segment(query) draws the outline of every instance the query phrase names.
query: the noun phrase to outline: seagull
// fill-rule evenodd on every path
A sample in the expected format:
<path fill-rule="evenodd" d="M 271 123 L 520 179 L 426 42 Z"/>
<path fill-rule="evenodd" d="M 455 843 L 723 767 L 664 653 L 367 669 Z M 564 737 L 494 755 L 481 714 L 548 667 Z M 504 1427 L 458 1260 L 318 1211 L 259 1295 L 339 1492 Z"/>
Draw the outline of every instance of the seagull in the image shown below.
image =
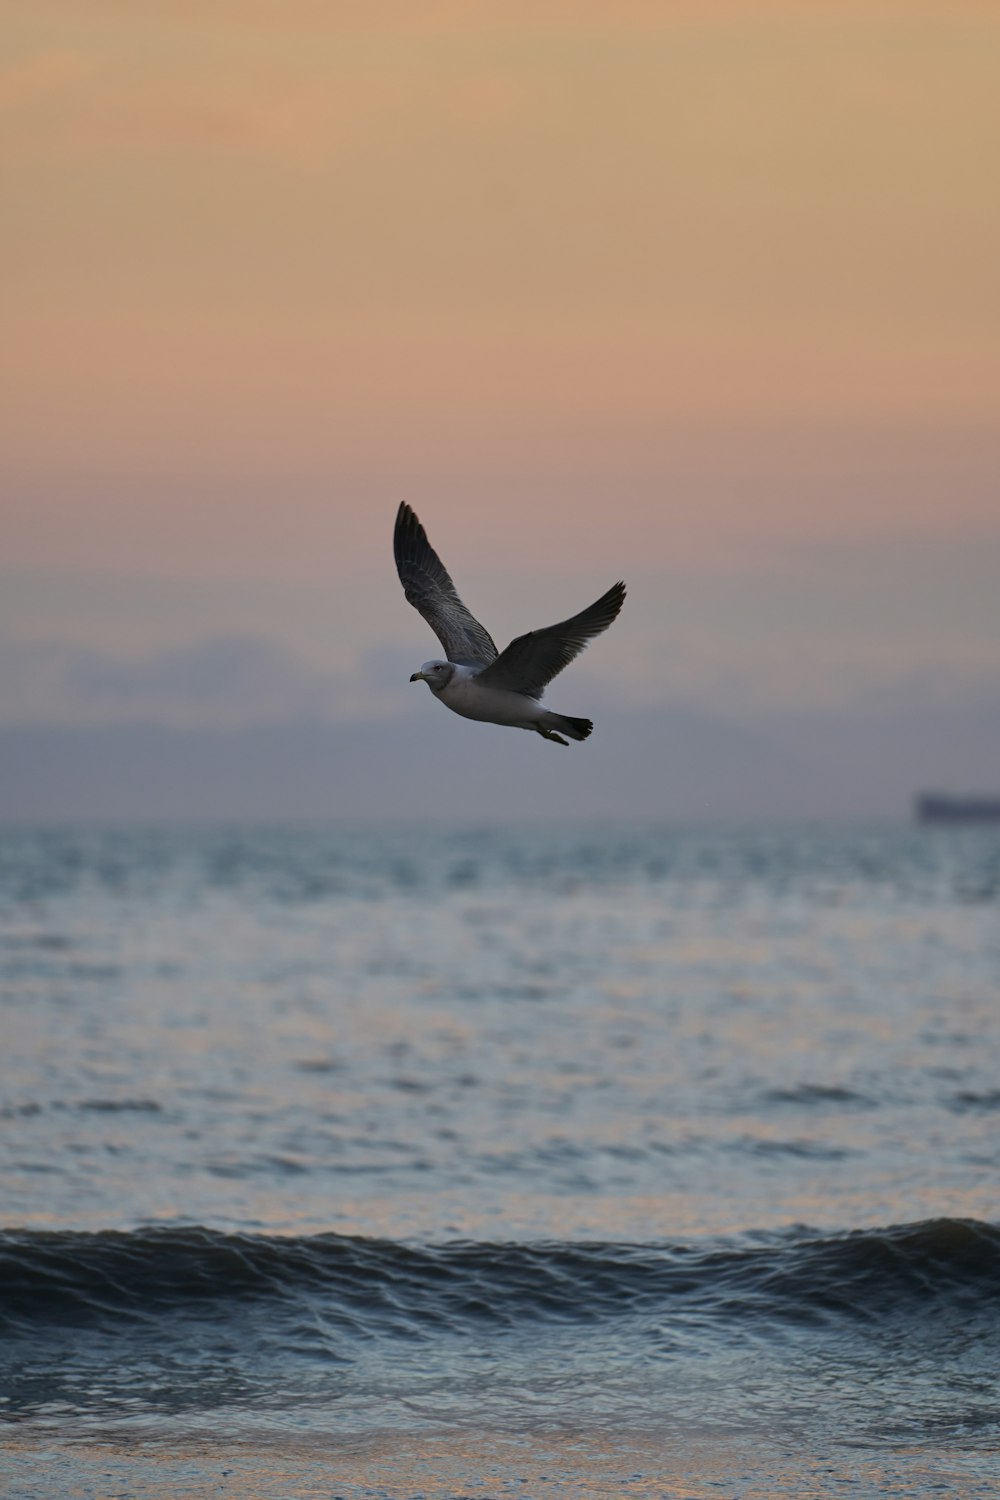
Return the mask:
<path fill-rule="evenodd" d="M 399 505 L 394 528 L 394 556 L 405 596 L 431 627 L 443 647 L 447 659 L 426 661 L 409 681 L 426 681 L 434 696 L 454 712 L 466 718 L 538 732 L 544 739 L 563 745 L 588 738 L 593 728 L 591 720 L 565 716 L 544 708 L 540 701 L 546 685 L 583 650 L 589 641 L 607 629 L 619 614 L 626 594 L 624 582 L 616 582 L 599 600 L 568 620 L 520 635 L 500 653 L 486 629 L 467 609 L 413 509 L 405 501 Z"/>

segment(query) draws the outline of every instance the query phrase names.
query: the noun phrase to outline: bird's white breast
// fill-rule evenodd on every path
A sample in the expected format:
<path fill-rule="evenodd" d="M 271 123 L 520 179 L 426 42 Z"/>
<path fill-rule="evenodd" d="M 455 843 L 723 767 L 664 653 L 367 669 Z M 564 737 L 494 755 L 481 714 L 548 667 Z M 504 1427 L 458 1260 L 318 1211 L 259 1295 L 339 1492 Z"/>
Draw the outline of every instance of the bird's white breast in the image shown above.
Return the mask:
<path fill-rule="evenodd" d="M 537 703 L 523 695 L 478 684 L 478 669 L 459 665 L 450 681 L 437 695 L 453 711 L 464 717 L 488 722 L 526 727 L 538 716 L 539 710 Z"/>

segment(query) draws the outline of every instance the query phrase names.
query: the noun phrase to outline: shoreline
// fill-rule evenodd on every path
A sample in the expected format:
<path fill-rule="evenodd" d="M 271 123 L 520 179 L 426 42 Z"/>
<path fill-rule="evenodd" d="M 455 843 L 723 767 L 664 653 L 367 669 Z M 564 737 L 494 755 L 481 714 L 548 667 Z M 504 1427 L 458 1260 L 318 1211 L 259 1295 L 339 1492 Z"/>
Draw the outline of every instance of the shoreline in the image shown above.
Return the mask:
<path fill-rule="evenodd" d="M 579 1427 L 543 1432 L 438 1429 L 421 1436 L 391 1430 L 352 1439 L 323 1433 L 219 1437 L 138 1434 L 95 1440 L 40 1433 L 36 1442 L 26 1434 L 0 1443 L 0 1471 L 20 1500 L 203 1500 L 210 1496 L 244 1500 L 495 1500 L 516 1495 L 525 1500 L 603 1500 L 613 1496 L 639 1500 L 772 1500 L 781 1495 L 810 1500 L 849 1492 L 857 1496 L 933 1492 L 985 1497 L 995 1493 L 994 1452 L 974 1449 L 834 1445 L 815 1448 L 788 1438 L 774 1441 L 749 1432 L 653 1435 Z"/>

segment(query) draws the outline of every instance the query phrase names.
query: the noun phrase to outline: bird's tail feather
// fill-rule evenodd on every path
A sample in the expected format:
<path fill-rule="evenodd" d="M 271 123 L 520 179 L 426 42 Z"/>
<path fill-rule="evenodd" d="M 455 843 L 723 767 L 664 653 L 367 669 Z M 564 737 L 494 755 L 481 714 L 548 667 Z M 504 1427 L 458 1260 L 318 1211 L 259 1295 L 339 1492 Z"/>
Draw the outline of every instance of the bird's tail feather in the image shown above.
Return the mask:
<path fill-rule="evenodd" d="M 544 724 L 546 730 L 560 732 L 575 741 L 583 741 L 591 734 L 593 727 L 592 721 L 582 718 L 575 718 L 550 712 L 545 715 Z"/>

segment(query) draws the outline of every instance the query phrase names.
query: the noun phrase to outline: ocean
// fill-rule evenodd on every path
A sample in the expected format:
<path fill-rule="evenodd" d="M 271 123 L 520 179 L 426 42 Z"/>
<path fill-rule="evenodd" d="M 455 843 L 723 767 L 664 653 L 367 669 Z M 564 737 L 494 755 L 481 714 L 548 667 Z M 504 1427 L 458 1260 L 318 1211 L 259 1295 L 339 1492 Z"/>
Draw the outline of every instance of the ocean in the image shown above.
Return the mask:
<path fill-rule="evenodd" d="M 233 828 L 8 828 L 0 834 L 0 1492 L 20 1500 L 224 1497 L 242 1500 L 485 1500 L 609 1496 L 770 1500 L 774 1496 L 996 1496 L 1000 1484 L 1000 830 L 979 827 L 549 828 Z"/>

